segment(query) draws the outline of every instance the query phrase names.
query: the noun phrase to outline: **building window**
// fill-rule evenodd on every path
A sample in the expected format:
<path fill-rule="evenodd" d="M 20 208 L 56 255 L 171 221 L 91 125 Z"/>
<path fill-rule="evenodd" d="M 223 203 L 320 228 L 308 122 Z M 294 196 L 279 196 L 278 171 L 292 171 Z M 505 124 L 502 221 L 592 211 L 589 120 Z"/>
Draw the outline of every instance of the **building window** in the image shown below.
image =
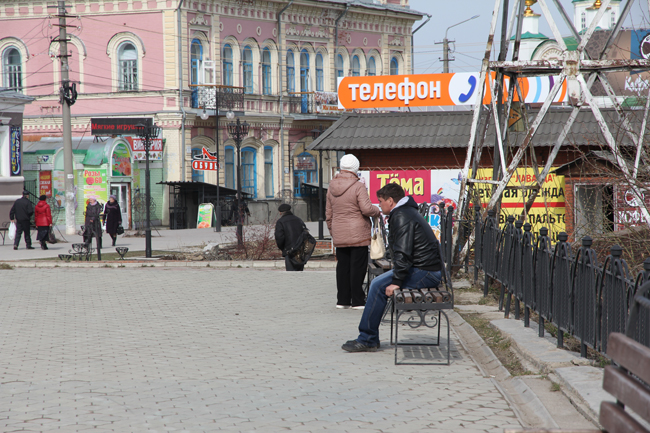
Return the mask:
<path fill-rule="evenodd" d="M 234 160 L 234 148 L 231 146 L 226 146 L 225 151 L 225 187 L 232 189 L 235 189 L 235 174 L 234 165 L 235 167 Z"/>
<path fill-rule="evenodd" d="M 287 92 L 295 92 L 295 70 L 294 55 L 292 50 L 288 50 L 286 60 L 287 90 Z"/>
<path fill-rule="evenodd" d="M 271 56 L 269 48 L 264 48 L 262 55 L 262 68 L 263 90 L 263 94 L 268 95 L 272 93 L 271 68 Z"/>
<path fill-rule="evenodd" d="M 242 191 L 249 194 L 254 198 L 257 198 L 256 171 L 256 149 L 249 147 L 241 149 L 242 169 Z"/>
<path fill-rule="evenodd" d="M 307 92 L 310 90 L 309 87 L 309 55 L 306 50 L 302 50 L 300 57 L 300 92 Z"/>
<path fill-rule="evenodd" d="M 344 76 L 343 62 L 343 58 L 341 54 L 338 54 L 336 58 L 336 77 L 339 78 Z"/>
<path fill-rule="evenodd" d="M 391 59 L 390 66 L 390 75 L 399 75 L 399 65 L 397 60 L 398 59 L 394 57 Z"/>
<path fill-rule="evenodd" d="M 192 181 L 203 182 L 204 180 L 204 171 L 202 170 L 196 170 L 192 169 Z M 202 149 L 200 148 L 192 148 L 191 155 L 192 153 L 192 158 L 193 160 L 195 155 L 201 155 L 202 153 Z"/>
<path fill-rule="evenodd" d="M 135 46 L 129 42 L 124 42 L 118 49 L 119 82 L 119 90 L 124 91 L 138 91 L 138 55 Z"/>
<path fill-rule="evenodd" d="M 190 53 L 191 55 L 191 67 L 190 76 L 191 84 L 195 85 L 204 83 L 202 77 L 200 77 L 201 70 L 202 56 L 202 52 L 203 48 L 201 42 L 197 39 L 193 39 L 192 41 Z M 198 87 L 192 87 L 192 107 L 198 107 Z"/>
<path fill-rule="evenodd" d="M 316 59 L 316 90 L 319 91 L 323 91 L 324 72 L 323 65 L 323 59 L 322 54 L 317 54 Z"/>
<path fill-rule="evenodd" d="M 586 13 L 582 11 L 580 20 L 581 30 L 584 30 L 586 27 Z"/>
<path fill-rule="evenodd" d="M 356 54 L 352 59 L 352 74 L 351 74 L 353 77 L 360 76 L 360 63 L 359 58 Z"/>
<path fill-rule="evenodd" d="M 244 48 L 242 61 L 243 63 L 243 80 L 244 90 L 247 94 L 253 93 L 253 71 L 252 54 L 252 50 L 249 45 Z"/>
<path fill-rule="evenodd" d="M 223 85 L 232 86 L 233 80 L 233 57 L 232 48 L 229 44 L 225 44 L 223 51 Z"/>
<path fill-rule="evenodd" d="M 9 47 L 4 51 L 2 60 L 3 76 L 3 87 L 16 91 L 22 91 L 22 61 L 20 53 L 15 47 Z"/>
<path fill-rule="evenodd" d="M 268 199 L 274 197 L 273 172 L 273 148 L 267 145 L 264 149 L 264 168 L 265 190 L 265 194 Z"/>
<path fill-rule="evenodd" d="M 368 64 L 367 75 L 370 76 L 376 76 L 376 63 L 374 57 L 370 57 L 368 60 Z"/>

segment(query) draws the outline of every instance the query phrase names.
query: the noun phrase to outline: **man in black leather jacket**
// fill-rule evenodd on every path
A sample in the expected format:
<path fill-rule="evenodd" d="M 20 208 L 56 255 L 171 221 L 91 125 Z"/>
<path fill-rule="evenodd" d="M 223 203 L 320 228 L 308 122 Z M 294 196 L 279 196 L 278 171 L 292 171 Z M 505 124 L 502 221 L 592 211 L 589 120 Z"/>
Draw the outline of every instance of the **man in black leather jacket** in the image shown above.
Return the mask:
<path fill-rule="evenodd" d="M 376 351 L 380 344 L 379 337 L 379 327 L 388 297 L 393 295 L 394 290 L 404 287 L 413 288 L 433 288 L 439 285 L 443 266 L 438 241 L 430 226 L 418 212 L 418 207 L 412 197 L 406 197 L 403 188 L 397 184 L 390 183 L 377 191 L 382 212 L 389 217 L 389 231 L 388 240 L 392 251 L 393 269 L 373 279 L 371 283 L 365 308 L 359 326 L 359 338 L 348 341 L 342 347 L 345 351 L 356 352 Z"/>
<path fill-rule="evenodd" d="M 299 265 L 292 263 L 286 252 L 294 247 L 300 236 L 304 230 L 305 226 L 304 222 L 298 217 L 291 212 L 291 206 L 287 204 L 281 204 L 278 209 L 282 216 L 278 220 L 275 227 L 275 238 L 277 246 L 282 252 L 283 257 L 285 257 L 285 265 L 286 271 L 303 271 L 305 265 Z"/>
<path fill-rule="evenodd" d="M 15 202 L 10 210 L 10 220 L 16 224 L 16 233 L 14 241 L 14 250 L 17 250 L 20 242 L 20 238 L 23 233 L 26 245 L 26 249 L 34 249 L 31 245 L 31 235 L 30 230 L 31 222 L 31 218 L 34 213 L 34 207 L 32 203 L 29 199 L 29 191 L 25 190 L 23 192 L 23 196 Z"/>

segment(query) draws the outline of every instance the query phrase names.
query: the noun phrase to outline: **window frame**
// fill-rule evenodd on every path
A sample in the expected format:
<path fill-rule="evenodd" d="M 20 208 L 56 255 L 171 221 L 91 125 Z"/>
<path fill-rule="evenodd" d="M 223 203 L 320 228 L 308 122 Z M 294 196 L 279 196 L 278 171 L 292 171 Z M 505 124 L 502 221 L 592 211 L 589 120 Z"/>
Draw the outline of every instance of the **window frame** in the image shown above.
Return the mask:
<path fill-rule="evenodd" d="M 397 58 L 398 57 L 392 56 L 390 62 L 390 75 L 399 75 L 399 62 Z"/>
<path fill-rule="evenodd" d="M 4 49 L 2 53 L 2 73 L 3 79 L 2 84 L 4 88 L 18 92 L 22 92 L 24 87 L 23 82 L 23 66 L 22 68 L 23 57 L 19 48 L 13 45 L 10 45 Z M 10 63 L 9 64 L 10 52 L 16 51 L 18 60 L 18 64 Z M 17 70 L 8 71 L 12 66 Z M 12 85 L 12 84 L 17 81 L 17 85 Z"/>
<path fill-rule="evenodd" d="M 118 82 L 118 91 L 125 92 L 132 92 L 139 91 L 139 82 L 140 78 L 139 57 L 138 49 L 135 43 L 130 40 L 125 40 L 118 45 L 117 50 L 117 60 Z M 135 54 L 135 59 L 124 59 L 124 52 L 127 45 L 132 47 Z M 128 75 L 129 80 L 126 79 Z"/>
<path fill-rule="evenodd" d="M 251 194 L 252 198 L 257 198 L 257 149 L 251 146 L 241 147 L 241 166 L 242 172 L 241 187 L 243 192 Z M 245 161 L 247 154 L 253 154 L 253 159 L 252 163 L 246 162 Z M 247 176 L 247 173 L 252 172 L 252 179 Z M 250 186 L 249 183 L 253 183 Z"/>
<path fill-rule="evenodd" d="M 286 84 L 288 93 L 295 92 L 295 56 L 293 50 L 289 49 L 286 55 Z M 289 56 L 291 56 L 291 63 L 289 60 Z"/>
<path fill-rule="evenodd" d="M 253 51 L 251 45 L 246 45 L 242 51 L 242 84 L 244 88 L 244 94 L 252 94 L 254 91 L 254 82 L 253 59 Z M 247 62 L 247 53 L 249 53 L 250 57 Z"/>
<path fill-rule="evenodd" d="M 191 43 L 190 54 L 190 84 L 203 84 L 203 77 L 200 76 L 202 61 L 203 63 L 203 45 L 200 39 L 194 38 Z M 199 47 L 198 59 L 195 59 L 193 50 L 195 46 Z"/>
<path fill-rule="evenodd" d="M 376 76 L 376 61 L 374 56 L 370 56 L 368 60 L 367 75 L 370 76 Z"/>
<path fill-rule="evenodd" d="M 234 146 L 230 145 L 226 145 L 224 149 L 224 159 L 225 163 L 224 170 L 224 186 L 234 190 L 236 187 L 236 182 L 235 163 L 236 155 Z M 230 165 L 231 171 L 231 176 L 228 175 L 228 169 Z M 229 162 L 229 154 L 233 158 Z"/>
<path fill-rule="evenodd" d="M 191 177 L 192 181 L 197 181 L 204 182 L 205 176 L 205 174 L 203 170 L 196 170 L 192 167 L 192 175 Z M 202 154 L 202 147 L 195 147 L 191 149 L 191 156 L 194 160 L 194 156 Z"/>
<path fill-rule="evenodd" d="M 361 69 L 359 56 L 355 54 L 352 58 L 352 65 L 351 72 L 352 70 L 351 76 L 356 77 L 360 76 L 360 71 Z"/>
<path fill-rule="evenodd" d="M 274 154 L 272 146 L 264 146 L 264 179 L 265 191 L 264 191 L 266 198 L 271 198 L 275 197 L 274 193 L 273 162 L 273 158 Z M 270 161 L 268 161 L 268 156 L 270 153 Z"/>
<path fill-rule="evenodd" d="M 336 78 L 344 77 L 345 76 L 344 71 L 344 61 L 343 56 L 340 52 L 336 55 L 335 68 Z"/>
<path fill-rule="evenodd" d="M 228 43 L 223 45 L 222 54 L 222 84 L 228 86 L 233 86 L 233 50 L 232 46 Z M 226 56 L 226 50 L 229 50 L 230 56 Z"/>
<path fill-rule="evenodd" d="M 272 95 L 272 86 L 271 63 L 271 52 L 269 48 L 265 47 L 262 51 L 262 79 L 263 95 Z M 265 57 L 268 56 L 268 62 L 265 62 Z"/>
<path fill-rule="evenodd" d="M 322 53 L 317 53 L 315 58 L 316 76 L 316 91 L 324 91 L 324 69 L 323 67 L 324 61 Z M 319 65 L 319 59 L 320 61 L 320 68 Z"/>

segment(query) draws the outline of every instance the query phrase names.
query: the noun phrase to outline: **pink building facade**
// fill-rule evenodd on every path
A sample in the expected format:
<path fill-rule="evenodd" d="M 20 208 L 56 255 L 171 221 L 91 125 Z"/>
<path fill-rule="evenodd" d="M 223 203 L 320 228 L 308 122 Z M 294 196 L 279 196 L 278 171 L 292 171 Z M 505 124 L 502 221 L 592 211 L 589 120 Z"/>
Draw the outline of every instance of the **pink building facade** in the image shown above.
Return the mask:
<path fill-rule="evenodd" d="M 408 0 L 267 0 L 184 0 L 70 0 L 68 57 L 70 79 L 76 84 L 79 97 L 71 109 L 73 140 L 91 136 L 91 117 L 151 117 L 163 130 L 164 148 L 161 161 L 154 163 L 154 169 L 161 169 L 160 180 L 218 183 L 215 171 L 192 171 L 191 157 L 205 147 L 220 156 L 219 185 L 235 189 L 235 147 L 227 132 L 226 108 L 221 100 L 217 135 L 214 96 L 218 85 L 233 86 L 235 92 L 243 92 L 243 104 L 232 111 L 252 126 L 241 146 L 244 190 L 257 200 L 275 200 L 290 195 L 300 198 L 304 192 L 303 183 L 318 184 L 318 155 L 304 150 L 312 140 L 312 129 L 329 127 L 337 118 L 336 77 L 409 73 L 411 69 L 411 28 L 423 15 L 408 8 Z M 2 87 L 13 88 L 36 99 L 25 108 L 23 138 L 26 143 L 62 136 L 59 90 L 61 83 L 57 19 L 45 0 L 7 0 L 0 3 L 0 54 L 2 61 Z M 323 181 L 327 183 L 339 162 L 336 154 L 323 153 Z M 124 176 L 116 180 L 129 185 L 129 197 L 142 182 L 135 169 L 132 176 Z M 159 208 L 170 209 L 169 195 L 165 189 L 160 191 Z M 167 223 L 166 210 L 159 217 Z"/>

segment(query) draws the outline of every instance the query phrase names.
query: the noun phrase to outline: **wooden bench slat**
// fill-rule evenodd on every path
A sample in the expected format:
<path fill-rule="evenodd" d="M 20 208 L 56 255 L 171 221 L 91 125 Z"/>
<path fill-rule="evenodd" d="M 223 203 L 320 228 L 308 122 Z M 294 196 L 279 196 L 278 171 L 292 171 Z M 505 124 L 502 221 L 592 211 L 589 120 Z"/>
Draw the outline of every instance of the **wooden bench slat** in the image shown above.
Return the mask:
<path fill-rule="evenodd" d="M 626 369 L 630 371 L 648 384 L 650 384 L 650 348 L 644 346 L 621 333 L 610 333 L 607 348 L 607 355 L 616 362 Z"/>
<path fill-rule="evenodd" d="M 625 412 L 625 410 L 619 406 L 611 402 L 601 401 L 599 422 L 608 433 L 650 433 L 646 429 L 633 418 Z"/>
<path fill-rule="evenodd" d="M 611 394 L 645 420 L 650 422 L 650 391 L 620 368 L 613 366 L 607 366 L 605 369 L 603 385 L 603 389 Z"/>

